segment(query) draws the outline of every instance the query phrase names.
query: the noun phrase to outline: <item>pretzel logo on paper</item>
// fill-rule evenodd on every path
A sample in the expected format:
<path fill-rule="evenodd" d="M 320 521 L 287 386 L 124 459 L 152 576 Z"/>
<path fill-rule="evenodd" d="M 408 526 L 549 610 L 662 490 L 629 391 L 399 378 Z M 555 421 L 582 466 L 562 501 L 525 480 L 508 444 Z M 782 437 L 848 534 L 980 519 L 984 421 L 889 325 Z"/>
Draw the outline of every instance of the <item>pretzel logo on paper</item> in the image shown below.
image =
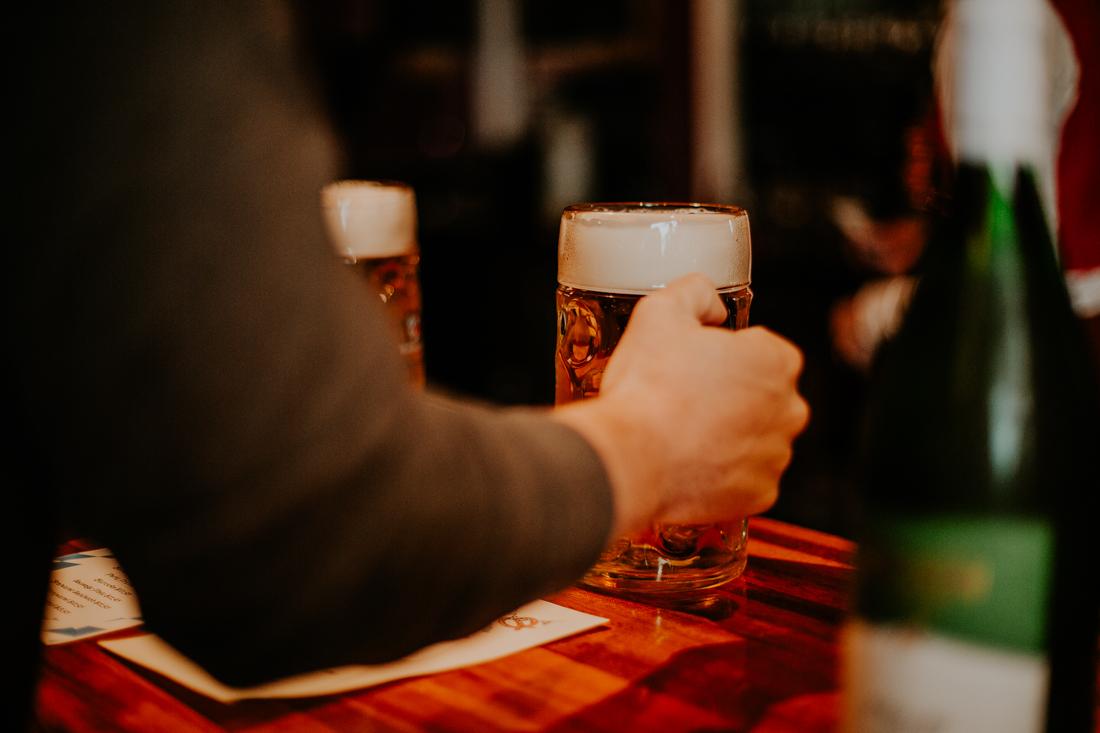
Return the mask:
<path fill-rule="evenodd" d="M 540 625 L 545 625 L 551 623 L 549 620 L 542 620 L 528 616 L 520 616 L 515 613 L 497 619 L 498 624 L 516 631 L 520 631 Z"/>

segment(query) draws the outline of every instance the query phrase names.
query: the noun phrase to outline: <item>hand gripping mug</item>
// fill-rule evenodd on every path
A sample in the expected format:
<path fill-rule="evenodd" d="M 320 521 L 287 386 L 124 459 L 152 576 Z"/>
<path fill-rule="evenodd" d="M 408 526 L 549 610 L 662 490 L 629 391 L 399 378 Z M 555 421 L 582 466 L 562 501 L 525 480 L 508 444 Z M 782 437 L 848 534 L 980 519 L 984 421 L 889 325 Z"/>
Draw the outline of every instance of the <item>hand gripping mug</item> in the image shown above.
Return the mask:
<path fill-rule="evenodd" d="M 560 226 L 558 260 L 556 378 L 556 404 L 597 396 L 603 372 L 636 304 L 643 296 L 690 272 L 701 272 L 714 281 L 729 314 L 725 326 L 732 329 L 746 328 L 752 295 L 750 287 L 751 247 L 748 214 L 735 206 L 670 203 L 613 203 L 573 205 L 564 211 Z M 616 539 L 584 577 L 582 584 L 625 595 L 678 596 L 718 586 L 742 574 L 747 560 L 747 519 L 733 516 L 727 521 L 709 524 L 655 524 L 642 534 Z"/>

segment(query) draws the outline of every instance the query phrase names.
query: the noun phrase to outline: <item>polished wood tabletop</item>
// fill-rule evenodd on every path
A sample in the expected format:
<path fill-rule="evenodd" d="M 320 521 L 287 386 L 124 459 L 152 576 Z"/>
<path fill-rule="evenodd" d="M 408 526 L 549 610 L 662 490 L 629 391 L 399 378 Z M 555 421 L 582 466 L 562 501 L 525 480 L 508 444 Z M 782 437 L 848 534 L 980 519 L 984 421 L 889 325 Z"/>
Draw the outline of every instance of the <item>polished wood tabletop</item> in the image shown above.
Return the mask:
<path fill-rule="evenodd" d="M 745 574 L 685 611 L 662 608 L 572 588 L 548 600 L 610 619 L 605 626 L 486 664 L 329 697 L 297 700 L 247 701 L 229 705 L 212 701 L 107 653 L 93 639 L 47 648 L 37 699 L 38 723 L 43 730 L 88 731 L 496 731 L 740 731 L 809 733 L 835 730 L 839 707 L 837 639 L 853 577 L 853 545 L 844 539 L 758 517 L 750 522 L 749 566 Z"/>

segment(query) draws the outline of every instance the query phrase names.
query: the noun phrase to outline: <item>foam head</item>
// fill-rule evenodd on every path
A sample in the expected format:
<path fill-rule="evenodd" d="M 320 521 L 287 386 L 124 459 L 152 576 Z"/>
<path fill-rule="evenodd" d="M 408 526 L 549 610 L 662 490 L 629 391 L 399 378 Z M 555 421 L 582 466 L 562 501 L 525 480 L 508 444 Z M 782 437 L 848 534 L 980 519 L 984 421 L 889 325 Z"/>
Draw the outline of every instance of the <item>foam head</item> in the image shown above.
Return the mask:
<path fill-rule="evenodd" d="M 410 254 L 417 252 L 416 211 L 415 197 L 411 187 L 401 183 L 369 181 L 339 181 L 326 185 L 321 192 L 321 205 L 327 232 L 336 250 L 342 255 L 352 259 Z"/>
<path fill-rule="evenodd" d="M 737 207 L 690 204 L 587 204 L 567 208 L 562 217 L 559 236 L 558 279 L 562 285 L 596 292 L 643 293 L 664 287 L 675 278 L 693 272 L 700 272 L 711 278 L 719 289 L 746 286 L 751 282 L 751 242 L 747 212 Z"/>

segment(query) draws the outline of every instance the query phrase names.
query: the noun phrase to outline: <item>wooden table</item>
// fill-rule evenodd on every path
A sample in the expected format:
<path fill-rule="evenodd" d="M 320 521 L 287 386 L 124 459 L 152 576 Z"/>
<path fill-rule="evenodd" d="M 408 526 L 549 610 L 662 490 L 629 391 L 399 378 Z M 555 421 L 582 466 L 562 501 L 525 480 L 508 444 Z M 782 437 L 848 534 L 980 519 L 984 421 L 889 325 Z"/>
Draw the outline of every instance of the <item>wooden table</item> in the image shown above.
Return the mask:
<path fill-rule="evenodd" d="M 661 609 L 572 588 L 548 600 L 611 619 L 607 626 L 479 666 L 331 697 L 288 701 L 249 701 L 232 705 L 219 704 L 109 654 L 91 640 L 46 648 L 37 701 L 38 724 L 45 730 L 86 731 L 453 731 L 708 731 L 811 732 L 834 730 L 838 711 L 837 636 L 852 579 L 853 544 L 836 537 L 761 518 L 750 522 L 750 561 L 745 576 L 718 590 L 692 612 Z"/>

